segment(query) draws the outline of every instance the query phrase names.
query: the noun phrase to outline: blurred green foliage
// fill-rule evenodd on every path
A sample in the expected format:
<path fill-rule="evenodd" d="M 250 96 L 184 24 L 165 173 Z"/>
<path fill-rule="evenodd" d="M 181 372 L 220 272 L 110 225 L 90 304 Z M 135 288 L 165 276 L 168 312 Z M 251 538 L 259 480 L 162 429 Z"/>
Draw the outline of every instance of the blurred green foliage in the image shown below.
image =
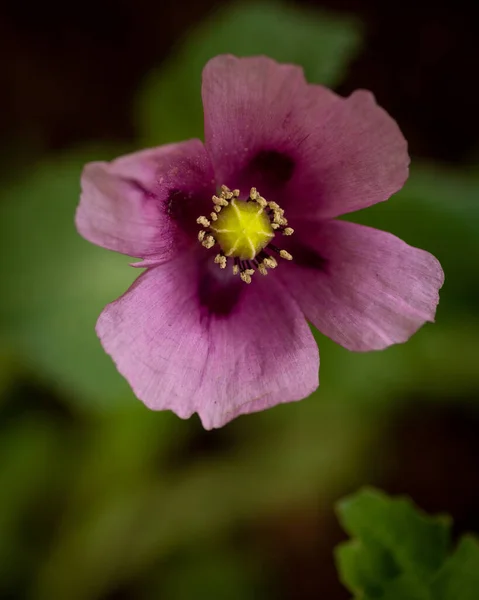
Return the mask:
<path fill-rule="evenodd" d="M 339 517 L 343 526 L 353 539 L 340 545 L 335 552 L 342 581 L 355 594 L 355 598 L 366 600 L 474 600 L 479 589 L 479 541 L 471 536 L 464 536 L 459 542 L 455 551 L 450 555 L 450 520 L 446 517 L 431 517 L 419 511 L 408 498 L 390 498 L 375 489 L 366 489 L 341 501 L 337 508 Z"/>
<path fill-rule="evenodd" d="M 33 370 L 49 378 L 62 390 L 72 390 L 81 397 L 81 401 L 96 403 L 116 402 L 119 396 L 128 395 L 128 387 L 117 374 L 110 360 L 99 347 L 93 326 L 99 313 L 105 305 L 123 292 L 134 280 L 138 272 L 127 268 L 125 258 L 110 252 L 101 251 L 82 240 L 76 232 L 73 220 L 78 199 L 79 174 L 83 164 L 89 160 L 113 157 L 119 151 L 96 148 L 74 151 L 45 161 L 29 169 L 28 175 L 3 185 L 0 194 L 0 249 L 2 257 L 1 272 L 4 289 L 0 306 L 0 319 L 3 342 L 14 352 L 25 358 Z"/>
<path fill-rule="evenodd" d="M 322 356 L 321 388 L 307 400 L 236 420 L 221 432 L 202 434 L 197 418 L 184 423 L 169 413 L 151 413 L 138 402 L 99 345 L 93 326 L 103 306 L 123 293 L 139 272 L 128 267 L 128 259 L 88 244 L 76 234 L 73 221 L 83 163 L 125 153 L 125 148 L 92 146 L 49 157 L 2 182 L 0 193 L 0 233 L 2 293 L 0 312 L 0 597 L 18 589 L 19 596 L 39 600 L 95 600 L 126 587 L 139 600 L 162 597 L 174 600 L 193 597 L 274 598 L 250 543 L 235 536 L 250 524 L 310 504 L 329 508 L 335 499 L 371 477 L 371 455 L 388 448 L 385 431 L 412 394 L 420 390 L 423 397 L 444 400 L 479 388 L 476 347 L 479 332 L 477 279 L 473 276 L 479 255 L 478 178 L 472 173 L 415 162 L 409 183 L 394 199 L 350 218 L 395 233 L 407 241 L 436 253 L 447 271 L 436 326 L 428 325 L 409 342 L 380 353 L 354 355 L 316 333 Z M 361 28 L 356 21 L 264 2 L 224 8 L 184 39 L 166 63 L 146 80 L 137 97 L 138 147 L 202 135 L 200 86 L 201 70 L 207 59 L 216 53 L 263 54 L 304 65 L 308 79 L 331 85 L 339 84 L 362 41 Z M 451 589 L 463 556 L 469 561 L 467 538 L 442 568 L 441 590 Z M 30 395 L 36 398 L 41 388 L 56 406 L 52 412 L 28 403 Z M 217 453 L 195 448 L 195 440 L 205 434 L 223 449 Z"/>

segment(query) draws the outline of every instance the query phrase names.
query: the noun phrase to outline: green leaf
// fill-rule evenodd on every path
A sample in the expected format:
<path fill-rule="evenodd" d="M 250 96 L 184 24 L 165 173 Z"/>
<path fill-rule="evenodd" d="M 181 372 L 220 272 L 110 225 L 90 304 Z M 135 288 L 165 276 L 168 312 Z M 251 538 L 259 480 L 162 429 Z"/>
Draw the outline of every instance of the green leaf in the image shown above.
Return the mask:
<path fill-rule="evenodd" d="M 358 23 L 350 18 L 338 17 L 322 12 L 296 8 L 272 1 L 259 1 L 228 6 L 210 16 L 208 20 L 187 35 L 170 60 L 148 78 L 138 97 L 137 120 L 143 145 L 151 145 L 203 136 L 203 116 L 201 100 L 201 72 L 207 61 L 218 54 L 228 53 L 240 56 L 267 55 L 281 62 L 292 62 L 303 66 L 308 80 L 331 86 L 337 84 L 345 73 L 346 67 L 358 50 L 361 39 L 361 29 Z"/>
<path fill-rule="evenodd" d="M 382 600 L 435 600 L 431 597 L 428 585 L 408 575 L 401 575 L 401 576 L 385 585 L 383 594 L 379 596 Z"/>
<path fill-rule="evenodd" d="M 346 578 L 342 578 L 342 582 L 352 590 L 358 593 L 365 592 L 373 598 L 376 597 L 382 593 L 382 588 L 379 582 L 388 581 L 399 575 L 399 571 L 398 566 L 391 555 L 383 546 L 371 539 L 366 546 L 360 539 L 355 539 L 343 544 L 339 549 L 337 554 L 337 558 L 340 564 L 342 574 L 346 574 Z"/>
<path fill-rule="evenodd" d="M 377 490 L 366 488 L 338 503 L 337 512 L 342 525 L 353 539 L 342 544 L 336 550 L 336 559 L 342 583 L 358 598 L 365 600 L 474 600 L 479 589 L 479 545 L 473 537 L 466 536 L 462 539 L 456 551 L 449 558 L 450 542 L 450 519 L 444 516 L 428 516 L 414 506 L 411 500 L 406 498 L 391 498 Z"/>
<path fill-rule="evenodd" d="M 479 593 L 479 541 L 471 536 L 467 535 L 462 538 L 454 554 L 445 562 L 432 583 L 432 596 L 434 600 L 476 600 Z"/>
<path fill-rule="evenodd" d="M 377 557 L 381 551 L 386 553 L 381 562 L 389 561 L 387 572 L 383 569 L 380 571 L 393 576 L 403 572 L 415 574 L 420 579 L 435 572 L 445 559 L 449 542 L 449 521 L 444 517 L 433 518 L 417 511 L 410 500 L 403 498 L 391 500 L 383 493 L 370 489 L 366 489 L 361 492 L 340 502 L 338 506 L 338 513 L 343 527 L 350 535 L 358 538 L 368 550 L 369 556 Z"/>
<path fill-rule="evenodd" d="M 129 259 L 93 246 L 81 238 L 74 227 L 74 216 L 79 197 L 80 174 L 84 163 L 112 155 L 108 150 L 96 148 L 89 151 L 75 151 L 31 167 L 29 173 L 14 183 L 4 186 L 0 194 L 0 275 L 2 279 L 2 300 L 0 311 L 3 345 L 61 388 L 72 391 L 74 396 L 98 406 L 104 406 L 130 394 L 128 386 L 117 372 L 110 358 L 103 352 L 95 333 L 96 319 L 105 305 L 123 293 L 138 274 L 138 270 L 128 267 Z"/>

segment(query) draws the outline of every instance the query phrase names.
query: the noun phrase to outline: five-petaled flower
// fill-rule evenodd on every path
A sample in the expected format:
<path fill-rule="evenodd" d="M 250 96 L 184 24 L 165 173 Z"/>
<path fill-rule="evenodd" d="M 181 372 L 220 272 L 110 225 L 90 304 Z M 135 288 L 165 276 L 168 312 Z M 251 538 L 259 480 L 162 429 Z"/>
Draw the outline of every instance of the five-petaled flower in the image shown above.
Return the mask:
<path fill-rule="evenodd" d="M 106 307 L 97 322 L 98 337 L 137 396 L 151 409 L 170 409 L 184 419 L 197 412 L 205 428 L 218 428 L 237 416 L 306 397 L 318 387 L 319 353 L 306 319 L 334 341 L 353 351 L 377 350 L 407 340 L 425 321 L 433 321 L 444 272 L 432 254 L 412 247 L 388 233 L 333 218 L 384 201 L 401 188 L 408 176 L 407 144 L 395 121 L 376 104 L 371 92 L 357 91 L 346 99 L 321 86 L 307 84 L 300 67 L 279 64 L 265 57 L 241 58 L 220 55 L 209 62 L 203 72 L 202 96 L 204 105 L 205 141 L 191 140 L 142 151 L 110 161 L 86 164 L 82 177 L 82 195 L 76 218 L 77 229 L 87 240 L 105 248 L 143 259 L 134 265 L 147 268 L 124 295 Z"/>

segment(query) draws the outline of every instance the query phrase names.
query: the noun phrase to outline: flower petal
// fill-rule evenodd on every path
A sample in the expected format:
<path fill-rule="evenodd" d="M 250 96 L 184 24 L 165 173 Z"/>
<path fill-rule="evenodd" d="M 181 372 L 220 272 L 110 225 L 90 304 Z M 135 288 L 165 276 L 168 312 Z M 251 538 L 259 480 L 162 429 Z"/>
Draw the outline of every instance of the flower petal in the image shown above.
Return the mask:
<path fill-rule="evenodd" d="M 141 258 L 155 256 L 161 262 L 171 259 L 177 252 L 179 247 L 194 239 L 197 231 L 196 218 L 210 206 L 212 195 L 215 191 L 214 173 L 203 144 L 198 139 L 189 141 L 146 150 L 121 157 L 111 162 L 94 162 L 86 165 L 82 175 L 82 194 L 76 217 L 76 226 L 81 235 L 97 245 L 132 256 Z"/>
<path fill-rule="evenodd" d="M 146 271 L 124 296 L 106 307 L 98 321 L 97 332 L 105 349 L 113 358 L 119 370 L 129 382 L 137 396 L 149 407 L 156 410 L 169 409 L 184 419 L 198 412 L 205 429 L 220 427 L 240 414 L 263 410 L 276 404 L 305 398 L 318 386 L 319 357 L 316 343 L 298 306 L 278 281 L 271 277 L 256 280 L 243 292 L 232 306 L 213 312 L 202 303 L 200 289 L 206 283 L 204 268 L 188 253 L 175 260 Z"/>
<path fill-rule="evenodd" d="M 408 176 L 409 159 L 406 141 L 395 121 L 381 108 L 376 104 L 374 97 L 370 92 L 359 90 L 347 98 L 330 104 L 326 110 L 317 106 L 310 111 L 310 133 L 298 150 L 296 159 L 298 166 L 289 184 L 290 202 L 284 204 L 290 211 L 288 216 L 330 218 L 364 208 L 387 199 L 402 187 Z"/>
<path fill-rule="evenodd" d="M 211 59 L 204 69 L 202 93 L 205 119 L 205 134 L 206 146 L 214 164 L 218 182 L 233 187 L 239 187 L 246 196 L 251 186 L 258 187 L 262 194 L 280 200 L 278 196 L 295 174 L 297 149 L 310 133 L 311 125 L 311 106 L 316 111 L 326 111 L 328 106 L 339 101 L 339 97 L 327 89 L 320 86 L 309 86 L 306 82 L 301 68 L 291 65 L 279 64 L 267 57 L 237 58 L 227 54 Z"/>
<path fill-rule="evenodd" d="M 301 68 L 290 65 L 281 65 L 266 57 L 244 58 L 240 59 L 227 55 L 213 58 L 204 69 L 202 90 L 205 119 L 206 146 L 214 164 L 218 182 L 240 188 L 244 194 L 252 186 L 258 187 L 263 195 L 281 203 L 288 212 L 288 217 L 314 216 L 328 218 L 363 208 L 387 199 L 402 187 L 408 175 L 409 159 L 406 142 L 395 121 L 376 103 L 372 94 L 361 90 L 344 99 L 322 86 L 306 84 Z"/>
<path fill-rule="evenodd" d="M 443 283 L 444 277 L 442 269 L 436 258 L 427 252 L 410 246 L 398 238 L 388 233 L 352 223 L 339 221 L 326 221 L 302 226 L 302 241 L 309 246 L 309 254 L 303 251 L 302 265 L 292 263 L 281 266 L 277 273 L 289 281 L 289 288 L 307 317 L 321 332 L 348 349 L 358 351 L 382 349 L 392 344 L 406 341 L 421 326 L 427 321 L 433 321 L 438 301 L 438 291 Z"/>

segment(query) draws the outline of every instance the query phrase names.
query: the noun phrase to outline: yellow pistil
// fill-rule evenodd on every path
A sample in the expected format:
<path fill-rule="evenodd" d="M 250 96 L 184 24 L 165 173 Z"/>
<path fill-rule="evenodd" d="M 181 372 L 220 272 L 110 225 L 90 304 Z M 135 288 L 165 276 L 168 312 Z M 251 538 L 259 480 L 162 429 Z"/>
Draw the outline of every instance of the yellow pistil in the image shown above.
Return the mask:
<path fill-rule="evenodd" d="M 227 207 L 223 208 L 216 221 L 209 226 L 211 230 L 226 257 L 235 257 L 241 260 L 253 260 L 260 251 L 267 246 L 274 236 L 270 221 L 263 208 L 255 202 L 248 202 L 232 199 Z"/>

